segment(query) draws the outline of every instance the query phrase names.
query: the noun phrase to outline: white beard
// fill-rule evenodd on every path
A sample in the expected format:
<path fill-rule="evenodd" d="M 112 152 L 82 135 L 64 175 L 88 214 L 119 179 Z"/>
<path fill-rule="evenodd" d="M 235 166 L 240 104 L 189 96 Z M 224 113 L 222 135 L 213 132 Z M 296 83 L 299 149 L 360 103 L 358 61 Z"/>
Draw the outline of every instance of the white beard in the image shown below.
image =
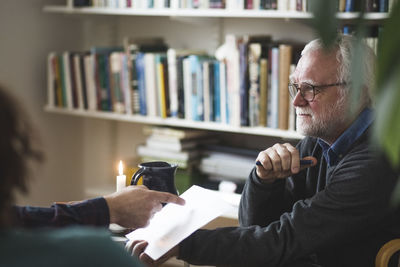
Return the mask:
<path fill-rule="evenodd" d="M 350 116 L 350 112 L 346 101 L 344 101 L 345 97 L 341 97 L 337 102 L 331 105 L 323 107 L 323 108 L 319 114 L 314 114 L 310 107 L 303 108 L 297 107 L 296 110 L 296 114 L 310 114 L 305 118 L 298 115 L 296 119 L 297 131 L 298 132 L 303 135 L 317 137 L 323 139 L 327 141 L 334 140 L 345 126 Z"/>

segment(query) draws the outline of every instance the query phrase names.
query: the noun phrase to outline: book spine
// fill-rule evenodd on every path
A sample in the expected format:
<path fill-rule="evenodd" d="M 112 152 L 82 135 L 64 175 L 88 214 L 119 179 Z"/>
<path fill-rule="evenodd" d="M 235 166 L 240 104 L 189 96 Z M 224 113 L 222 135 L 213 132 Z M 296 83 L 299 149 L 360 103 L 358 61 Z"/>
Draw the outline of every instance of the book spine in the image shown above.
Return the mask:
<path fill-rule="evenodd" d="M 63 67 L 64 77 L 66 102 L 66 107 L 70 109 L 74 108 L 73 107 L 73 96 L 71 84 L 71 80 L 70 61 L 69 51 L 68 53 L 67 51 L 63 53 Z"/>
<path fill-rule="evenodd" d="M 47 61 L 47 105 L 50 107 L 54 107 L 56 103 L 56 99 L 55 94 L 57 86 L 56 78 L 53 61 L 56 56 L 54 52 L 48 54 Z"/>
<path fill-rule="evenodd" d="M 278 126 L 280 129 L 287 130 L 288 128 L 288 123 L 289 101 L 289 95 L 287 86 L 289 82 L 290 68 L 292 56 L 292 46 L 283 44 L 279 45 L 279 109 L 278 113 L 279 117 L 278 122 Z"/>
<path fill-rule="evenodd" d="M 204 102 L 203 100 L 204 108 L 204 121 L 210 121 L 211 111 L 210 107 L 211 105 L 210 93 L 209 74 L 209 63 L 208 61 L 204 61 L 202 64 L 202 68 L 203 70 L 202 74 L 203 78 L 203 96 Z"/>
<path fill-rule="evenodd" d="M 249 125 L 249 86 L 248 79 L 249 81 L 248 72 L 248 46 L 247 41 L 243 41 L 239 44 L 240 76 L 240 108 L 241 106 L 240 115 L 240 124 L 241 126 L 245 126 Z"/>
<path fill-rule="evenodd" d="M 167 51 L 168 71 L 169 93 L 170 107 L 171 117 L 178 117 L 178 91 L 177 72 L 177 68 L 176 53 L 175 49 L 170 49 Z"/>
<path fill-rule="evenodd" d="M 249 125 L 252 127 L 259 125 L 259 101 L 260 95 L 259 97 L 260 92 L 259 83 L 259 74 L 260 70 L 259 62 L 261 54 L 261 43 L 254 43 L 249 45 L 249 53 L 248 57 L 249 63 L 249 79 L 250 83 L 249 94 Z"/>
<path fill-rule="evenodd" d="M 121 65 L 121 87 L 123 100 L 122 103 L 124 105 L 124 109 L 126 114 L 132 114 L 133 112 L 132 108 L 133 106 L 132 101 L 133 99 L 131 94 L 133 93 L 132 90 L 130 83 L 130 74 L 129 57 L 128 55 L 124 53 L 120 53 L 122 67 Z"/>
<path fill-rule="evenodd" d="M 140 104 L 140 114 L 143 115 L 147 115 L 147 105 L 146 98 L 147 100 L 146 91 L 145 71 L 144 68 L 144 53 L 139 53 L 137 54 L 136 67 L 138 78 L 138 85 Z"/>
<path fill-rule="evenodd" d="M 268 99 L 267 101 L 268 95 L 268 69 L 267 65 L 268 63 L 267 59 L 261 59 L 260 62 L 260 109 L 259 122 L 259 126 L 263 126 L 263 127 L 267 126 L 267 105 Z"/>
<path fill-rule="evenodd" d="M 185 58 L 183 61 L 183 71 L 184 91 L 184 103 L 185 111 L 184 116 L 185 114 L 185 119 L 190 120 L 192 120 L 192 110 L 191 106 L 192 98 L 192 84 L 191 65 L 190 58 Z"/>
<path fill-rule="evenodd" d="M 83 103 L 83 107 L 86 111 L 88 108 L 88 97 L 87 78 L 88 80 L 87 74 L 85 68 L 85 55 L 83 52 L 79 57 L 80 64 L 79 65 L 80 69 L 79 70 L 81 79 L 82 93 Z"/>
<path fill-rule="evenodd" d="M 121 85 L 121 70 L 122 72 L 121 56 L 119 52 L 114 52 L 110 54 L 110 89 L 111 93 L 113 96 L 113 111 L 117 113 L 123 113 L 124 111 L 124 107 L 122 99 L 122 89 L 120 85 Z"/>
<path fill-rule="evenodd" d="M 83 96 L 83 89 L 81 73 L 81 69 L 80 62 L 81 64 L 80 57 L 82 57 L 78 53 L 73 56 L 73 68 L 75 79 L 75 85 L 77 97 L 77 108 L 80 109 L 84 109 Z"/>
<path fill-rule="evenodd" d="M 177 90 L 178 104 L 177 102 L 178 108 L 178 112 L 177 116 L 180 118 L 185 118 L 185 95 L 184 86 L 183 67 L 183 61 L 184 57 L 179 57 L 177 63 Z"/>
<path fill-rule="evenodd" d="M 214 84 L 214 95 L 213 99 L 214 103 L 214 119 L 216 122 L 220 122 L 222 121 L 221 116 L 221 92 L 220 83 L 221 85 L 220 78 L 220 62 L 218 61 L 214 61 L 214 80 L 213 78 Z"/>
<path fill-rule="evenodd" d="M 144 58 L 145 81 L 146 87 L 146 98 L 147 112 L 147 116 L 154 117 L 158 115 L 159 113 L 157 108 L 158 98 L 157 99 L 156 85 L 155 61 L 154 54 L 152 53 L 145 53 Z"/>
<path fill-rule="evenodd" d="M 226 78 L 226 66 L 225 62 L 219 62 L 219 66 L 220 66 L 219 70 L 219 74 L 220 94 L 220 100 L 221 118 L 221 122 L 227 124 L 229 123 L 229 112 L 227 102 L 227 97 Z"/>
<path fill-rule="evenodd" d="M 209 94 L 210 102 L 209 106 L 210 110 L 210 115 L 209 120 L 211 121 L 215 121 L 215 103 L 214 99 L 215 95 L 215 89 L 214 84 L 215 86 L 214 79 L 215 79 L 214 74 L 214 62 L 211 60 L 209 60 L 208 63 L 208 71 L 209 75 L 208 76 Z"/>
<path fill-rule="evenodd" d="M 346 0 L 345 11 L 346 12 L 353 12 L 355 11 L 355 7 L 354 2 L 353 0 Z"/>
<path fill-rule="evenodd" d="M 267 122 L 270 122 L 268 126 L 268 127 L 273 128 L 278 128 L 278 116 L 279 94 L 279 48 L 277 47 L 273 47 L 271 53 L 272 57 L 271 58 L 271 98 L 270 105 L 268 105 L 270 108 L 270 115 L 267 119 Z"/>

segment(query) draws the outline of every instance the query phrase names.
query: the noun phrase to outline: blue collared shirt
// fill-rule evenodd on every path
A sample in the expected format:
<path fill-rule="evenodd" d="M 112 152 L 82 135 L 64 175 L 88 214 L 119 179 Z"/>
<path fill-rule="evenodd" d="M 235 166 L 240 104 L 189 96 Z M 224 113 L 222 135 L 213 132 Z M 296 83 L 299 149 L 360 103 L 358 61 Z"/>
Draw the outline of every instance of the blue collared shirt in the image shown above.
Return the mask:
<path fill-rule="evenodd" d="M 372 123 L 373 119 L 373 111 L 369 108 L 365 108 L 351 125 L 350 127 L 346 129 L 343 133 L 331 146 L 321 139 L 318 139 L 318 144 L 322 147 L 323 151 L 323 155 L 327 162 L 329 167 L 337 164 L 350 147 L 365 131 Z"/>

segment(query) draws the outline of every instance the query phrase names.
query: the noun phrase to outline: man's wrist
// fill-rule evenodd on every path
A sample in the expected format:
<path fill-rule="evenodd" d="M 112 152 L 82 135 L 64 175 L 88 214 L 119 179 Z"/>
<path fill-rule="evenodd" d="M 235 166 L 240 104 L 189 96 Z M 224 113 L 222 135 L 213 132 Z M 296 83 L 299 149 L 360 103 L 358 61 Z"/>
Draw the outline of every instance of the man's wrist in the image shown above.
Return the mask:
<path fill-rule="evenodd" d="M 116 210 L 113 207 L 113 200 L 112 196 L 104 196 L 104 198 L 106 202 L 108 208 L 109 222 L 110 223 L 116 223 L 116 218 L 114 217 L 116 217 L 113 211 Z"/>

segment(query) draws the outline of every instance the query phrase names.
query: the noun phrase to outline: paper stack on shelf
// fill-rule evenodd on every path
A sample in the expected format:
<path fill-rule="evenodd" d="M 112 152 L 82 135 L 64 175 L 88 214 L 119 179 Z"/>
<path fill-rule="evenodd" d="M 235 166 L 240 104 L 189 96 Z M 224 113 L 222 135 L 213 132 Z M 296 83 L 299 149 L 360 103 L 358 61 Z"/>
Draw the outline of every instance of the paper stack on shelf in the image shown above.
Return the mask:
<path fill-rule="evenodd" d="M 208 150 L 204 153 L 208 156 L 204 156 L 200 161 L 199 170 L 203 173 L 208 175 L 208 179 L 212 181 L 231 181 L 240 184 L 244 184 L 250 173 L 250 172 L 254 166 L 254 162 L 257 155 L 257 152 L 250 150 L 236 149 L 236 148 L 217 146 L 208 146 Z"/>

